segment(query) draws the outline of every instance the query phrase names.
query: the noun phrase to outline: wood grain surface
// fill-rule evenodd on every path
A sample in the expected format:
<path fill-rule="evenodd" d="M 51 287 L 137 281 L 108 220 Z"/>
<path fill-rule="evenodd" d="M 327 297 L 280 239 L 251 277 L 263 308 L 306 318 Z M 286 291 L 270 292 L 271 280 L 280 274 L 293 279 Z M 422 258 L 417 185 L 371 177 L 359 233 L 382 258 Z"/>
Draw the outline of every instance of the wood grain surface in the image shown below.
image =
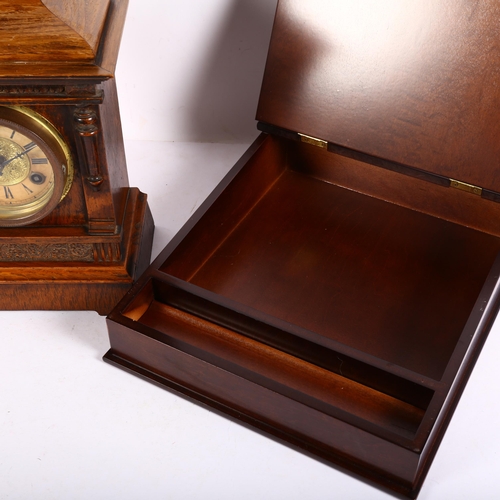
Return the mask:
<path fill-rule="evenodd" d="M 500 124 L 496 115 L 500 105 L 499 81 L 500 53 L 498 49 L 500 5 L 496 0 L 469 1 L 427 0 L 416 2 L 412 0 L 353 1 L 290 0 L 280 2 L 277 15 L 257 113 L 258 120 L 323 139 L 355 150 L 500 192 Z"/>

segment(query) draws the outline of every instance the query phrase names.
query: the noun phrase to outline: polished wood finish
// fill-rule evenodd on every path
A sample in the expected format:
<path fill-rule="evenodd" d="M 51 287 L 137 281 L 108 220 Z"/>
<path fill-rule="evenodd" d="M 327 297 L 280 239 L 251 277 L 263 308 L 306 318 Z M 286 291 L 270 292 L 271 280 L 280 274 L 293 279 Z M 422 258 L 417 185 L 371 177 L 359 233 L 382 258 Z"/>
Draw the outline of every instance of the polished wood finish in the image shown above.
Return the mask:
<path fill-rule="evenodd" d="M 153 233 L 153 223 L 145 195 L 129 187 L 115 80 L 113 76 L 127 5 L 127 0 L 95 0 L 88 2 L 27 0 L 16 2 L 0 2 L 0 14 L 3 18 L 0 33 L 0 46 L 4 48 L 0 62 L 0 114 L 3 106 L 26 106 L 46 119 L 54 126 L 69 148 L 75 165 L 75 176 L 69 193 L 49 215 L 29 226 L 0 229 L 0 309 L 94 309 L 106 315 L 149 264 Z"/>
<path fill-rule="evenodd" d="M 500 105 L 496 69 L 500 64 L 500 53 L 497 49 L 500 4 L 493 1 L 425 1 L 416 3 L 411 0 L 370 2 L 360 0 L 351 4 L 343 1 L 295 0 L 280 3 L 269 53 L 257 115 L 258 120 L 323 139 L 351 149 L 500 192 L 499 162 L 500 154 L 498 111 Z"/>
<path fill-rule="evenodd" d="M 413 498 L 417 496 L 500 305 L 498 282 L 500 274 L 500 205 L 496 200 L 496 109 L 487 107 L 500 99 L 500 89 L 485 83 L 485 70 L 500 57 L 496 48 L 485 53 L 480 37 L 490 48 L 497 2 L 482 0 L 473 12 L 464 2 L 383 2 L 385 9 L 370 2 L 280 0 L 258 112 L 262 134 L 108 317 L 111 348 L 104 359 L 118 366 L 215 409 L 321 459 L 356 473 L 391 491 Z M 484 189 L 480 195 L 453 188 L 453 180 L 476 181 Z M 318 147 L 302 141 L 299 132 L 328 142 Z M 467 90 L 458 104 L 455 76 Z M 437 43 L 419 45 L 417 34 Z M 400 73 L 413 85 L 400 86 Z M 472 129 L 481 119 L 481 137 Z M 443 30 L 436 18 L 450 21 Z M 482 87 L 483 103 L 474 98 Z M 365 40 L 368 34 L 382 38 Z"/>
<path fill-rule="evenodd" d="M 288 169 L 280 175 L 262 199 L 252 199 L 252 208 L 242 220 L 230 219 L 224 222 L 230 233 L 211 241 L 204 232 L 216 224 L 219 214 L 202 226 L 197 226 L 160 269 L 164 272 L 285 322 L 299 326 L 305 330 L 299 335 L 333 349 L 339 342 L 391 363 L 404 366 L 417 373 L 439 380 L 455 347 L 457 340 L 496 256 L 500 250 L 500 239 L 349 191 Z"/>
<path fill-rule="evenodd" d="M 45 7 L 82 37 L 88 44 L 95 56 L 98 50 L 101 36 L 104 29 L 107 14 L 111 4 L 111 0 L 88 0 L 83 3 L 78 0 L 65 0 L 65 3 L 58 0 L 41 0 Z"/>
<path fill-rule="evenodd" d="M 83 2 L 75 0 L 0 0 L 0 47 L 6 47 L 0 53 L 0 83 L 24 84 L 31 82 L 39 84 L 41 79 L 46 83 L 69 84 L 74 78 L 79 85 L 83 79 L 89 83 L 100 81 L 113 77 L 128 4 L 128 0 L 94 0 Z"/>
<path fill-rule="evenodd" d="M 2 29 L 0 33 L 0 45 L 9 49 L 0 53 L 0 62 L 38 62 L 45 60 L 57 62 L 64 61 L 92 62 L 96 56 L 110 1 L 94 0 L 83 3 L 72 0 L 64 2 L 57 0 L 26 0 L 14 2 L 10 0 L 0 0 L 0 9 L 2 20 Z"/>
<path fill-rule="evenodd" d="M 132 283 L 145 269 L 150 259 L 153 222 L 146 201 L 146 196 L 134 188 L 129 188 L 122 233 L 112 241 L 105 238 L 91 238 L 84 234 L 67 235 L 61 232 L 60 237 L 55 231 L 51 231 L 49 236 L 36 231 L 26 236 L 26 232 L 19 230 L 19 236 L 0 238 L 0 287 L 1 293 L 0 308 L 5 309 L 95 310 L 102 315 L 107 315 L 130 288 Z M 9 254 L 18 256 L 16 260 L 6 259 L 6 253 L 10 250 Z M 41 259 L 39 254 L 41 249 L 46 250 Z M 32 249 L 35 255 L 29 253 L 25 247 Z"/>

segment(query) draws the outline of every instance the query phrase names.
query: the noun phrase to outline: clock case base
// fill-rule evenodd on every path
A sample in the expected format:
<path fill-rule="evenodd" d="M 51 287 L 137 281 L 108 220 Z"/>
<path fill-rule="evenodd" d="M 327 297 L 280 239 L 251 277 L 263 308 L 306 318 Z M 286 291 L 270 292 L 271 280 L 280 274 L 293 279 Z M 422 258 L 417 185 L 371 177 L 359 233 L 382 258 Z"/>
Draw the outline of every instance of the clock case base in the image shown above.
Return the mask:
<path fill-rule="evenodd" d="M 19 259 L 19 261 L 0 262 L 0 310 L 94 310 L 103 315 L 108 314 L 130 288 L 133 282 L 142 274 L 149 264 L 154 230 L 153 220 L 147 202 L 147 197 L 136 188 L 129 188 L 122 233 L 113 237 L 100 238 L 85 236 L 78 238 L 62 238 L 31 236 L 32 244 L 26 243 L 26 238 L 21 246 L 12 243 L 12 238 L 0 238 L 0 252 L 4 251 L 4 258 Z M 91 262 L 61 261 L 61 259 L 82 259 L 82 250 Z M 38 252 L 44 252 L 44 258 L 54 260 L 35 261 Z M 26 254 L 27 247 L 33 249 L 34 254 Z M 5 256 L 6 247 L 10 255 Z"/>

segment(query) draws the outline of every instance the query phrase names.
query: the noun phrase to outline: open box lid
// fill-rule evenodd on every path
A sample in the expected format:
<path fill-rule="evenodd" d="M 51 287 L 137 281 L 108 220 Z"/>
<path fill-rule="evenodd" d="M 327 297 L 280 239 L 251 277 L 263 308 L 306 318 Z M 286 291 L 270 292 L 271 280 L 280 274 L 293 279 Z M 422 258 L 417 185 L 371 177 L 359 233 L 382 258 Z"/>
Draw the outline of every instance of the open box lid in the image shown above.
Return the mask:
<path fill-rule="evenodd" d="M 85 76 L 107 78 L 112 77 L 116 61 L 119 36 L 125 15 L 128 0 L 43 0 L 0 0 L 0 46 L 5 49 L 0 54 L 0 83 L 9 84 L 11 79 L 42 78 L 72 78 Z M 112 40 L 104 46 L 103 39 Z M 103 37 L 104 32 L 110 32 L 107 37 Z"/>
<path fill-rule="evenodd" d="M 279 0 L 257 114 L 257 120 L 296 133 L 305 134 L 343 148 L 395 163 L 386 167 L 394 170 L 417 169 L 409 175 L 419 176 L 418 172 L 430 173 L 428 180 L 479 194 L 497 201 L 500 190 L 500 54 L 500 3 L 495 0 L 482 0 L 477 2 L 441 0 L 307 0 Z"/>

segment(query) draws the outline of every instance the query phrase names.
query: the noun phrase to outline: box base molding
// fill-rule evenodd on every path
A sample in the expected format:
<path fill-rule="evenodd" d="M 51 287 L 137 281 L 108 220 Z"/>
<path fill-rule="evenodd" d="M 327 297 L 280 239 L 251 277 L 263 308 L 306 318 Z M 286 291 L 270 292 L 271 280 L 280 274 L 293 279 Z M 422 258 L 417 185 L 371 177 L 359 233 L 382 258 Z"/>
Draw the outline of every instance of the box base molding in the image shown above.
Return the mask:
<path fill-rule="evenodd" d="M 180 345 L 170 345 L 168 340 L 162 341 L 156 334 L 138 333 L 108 317 L 108 329 L 110 333 L 111 349 L 104 355 L 104 361 L 165 389 L 185 397 L 189 400 L 214 410 L 221 415 L 259 432 L 311 457 L 398 496 L 416 499 L 422 482 L 413 482 L 418 475 L 420 452 L 384 440 L 320 410 L 217 365 L 198 358 L 183 350 Z M 349 443 L 353 438 L 366 444 L 359 453 L 353 450 Z M 154 351 L 154 357 L 147 356 Z"/>

